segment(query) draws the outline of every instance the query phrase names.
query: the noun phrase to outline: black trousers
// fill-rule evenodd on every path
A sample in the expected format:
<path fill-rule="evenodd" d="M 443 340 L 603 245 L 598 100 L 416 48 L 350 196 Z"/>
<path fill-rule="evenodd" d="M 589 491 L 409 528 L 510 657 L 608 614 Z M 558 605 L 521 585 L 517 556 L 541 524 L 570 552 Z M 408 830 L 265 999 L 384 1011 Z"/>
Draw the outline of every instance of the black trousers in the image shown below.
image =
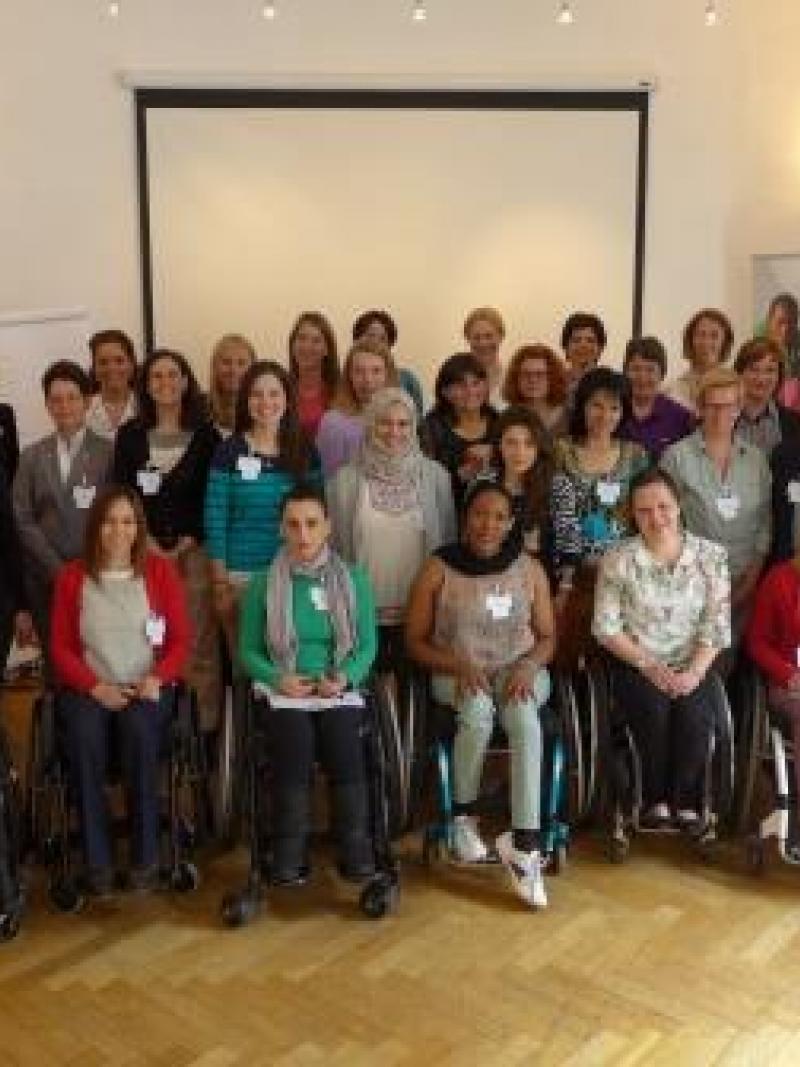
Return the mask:
<path fill-rule="evenodd" d="M 322 765 L 332 786 L 362 784 L 366 779 L 366 774 L 361 727 L 364 712 L 361 707 L 342 706 L 310 711 L 291 708 L 269 708 L 264 710 L 266 729 L 275 791 L 291 790 L 310 786 L 317 747 Z"/>
<path fill-rule="evenodd" d="M 673 699 L 656 688 L 635 668 L 613 657 L 611 663 L 613 710 L 616 724 L 625 724 L 630 730 L 641 758 L 643 798 L 646 807 L 663 802 L 672 803 L 678 808 L 697 810 L 702 798 L 703 778 L 711 731 L 717 726 L 710 678 L 707 674 L 695 690 L 687 696 Z"/>
<path fill-rule="evenodd" d="M 76 793 L 86 864 L 93 869 L 108 869 L 112 863 L 105 789 L 109 759 L 109 735 L 114 728 L 118 738 L 122 775 L 127 791 L 131 829 L 131 855 L 134 866 L 151 866 L 158 861 L 158 786 L 159 763 L 172 708 L 172 693 L 165 686 L 159 702 L 137 700 L 121 711 L 110 711 L 90 696 L 69 690 L 58 696 L 59 712 L 65 729 L 70 777 Z"/>

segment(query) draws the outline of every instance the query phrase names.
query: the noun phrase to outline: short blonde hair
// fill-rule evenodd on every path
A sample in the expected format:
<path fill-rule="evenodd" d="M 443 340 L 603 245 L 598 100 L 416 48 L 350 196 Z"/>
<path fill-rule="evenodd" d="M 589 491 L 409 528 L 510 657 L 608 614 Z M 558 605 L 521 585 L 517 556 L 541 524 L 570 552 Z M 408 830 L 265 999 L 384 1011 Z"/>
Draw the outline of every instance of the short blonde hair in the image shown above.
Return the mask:
<path fill-rule="evenodd" d="M 463 334 L 465 339 L 469 340 L 469 336 L 475 324 L 480 321 L 487 321 L 498 332 L 501 338 L 505 337 L 506 330 L 504 321 L 500 313 L 496 308 L 489 306 L 483 306 L 472 310 L 467 316 L 464 322 L 463 329 Z"/>
<path fill-rule="evenodd" d="M 740 376 L 732 369 L 726 367 L 718 366 L 705 373 L 700 379 L 697 391 L 697 403 L 698 409 L 704 405 L 706 393 L 714 389 L 727 388 L 735 388 L 740 399 L 742 394 L 742 382 Z"/>

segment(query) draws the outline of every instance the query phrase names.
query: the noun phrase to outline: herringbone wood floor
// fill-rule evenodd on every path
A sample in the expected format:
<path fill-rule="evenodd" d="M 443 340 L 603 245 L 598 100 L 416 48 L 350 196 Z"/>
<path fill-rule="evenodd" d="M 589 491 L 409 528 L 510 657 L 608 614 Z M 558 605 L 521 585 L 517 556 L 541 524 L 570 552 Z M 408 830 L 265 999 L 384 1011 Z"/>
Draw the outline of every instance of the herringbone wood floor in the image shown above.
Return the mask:
<path fill-rule="evenodd" d="M 219 897 L 245 870 L 242 853 L 213 860 L 199 893 L 185 898 L 157 897 L 93 906 L 78 916 L 52 915 L 35 880 L 31 911 L 17 941 L 0 947 L 0 1065 L 135 1065 L 364 1065 L 665 1064 L 800 1064 L 800 877 L 774 863 L 762 881 L 746 875 L 735 847 L 714 867 L 698 866 L 675 841 L 638 841 L 627 866 L 608 865 L 598 841 L 579 839 L 564 875 L 548 880 L 552 906 L 542 914 L 529 913 L 508 893 L 499 871 L 460 872 L 440 865 L 429 874 L 416 862 L 416 842 L 405 842 L 404 894 L 398 915 L 377 924 L 358 918 L 352 894 L 322 872 L 308 889 L 274 895 L 269 910 L 247 930 L 222 930 L 216 916 Z"/>

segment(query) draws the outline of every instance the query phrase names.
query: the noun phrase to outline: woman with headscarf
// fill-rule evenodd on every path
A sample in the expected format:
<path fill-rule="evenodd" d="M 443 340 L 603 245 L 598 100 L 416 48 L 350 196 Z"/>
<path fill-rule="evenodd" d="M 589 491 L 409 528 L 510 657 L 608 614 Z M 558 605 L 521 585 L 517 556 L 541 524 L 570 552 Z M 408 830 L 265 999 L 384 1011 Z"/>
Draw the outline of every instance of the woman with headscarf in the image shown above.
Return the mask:
<path fill-rule="evenodd" d="M 375 594 L 380 626 L 393 628 L 402 622 L 410 586 L 425 558 L 455 538 L 457 525 L 449 474 L 439 463 L 424 456 L 417 441 L 415 403 L 401 387 L 388 387 L 377 392 L 364 410 L 365 436 L 357 457 L 329 480 L 327 491 L 334 546 L 345 560 L 362 565 L 369 575 Z"/>

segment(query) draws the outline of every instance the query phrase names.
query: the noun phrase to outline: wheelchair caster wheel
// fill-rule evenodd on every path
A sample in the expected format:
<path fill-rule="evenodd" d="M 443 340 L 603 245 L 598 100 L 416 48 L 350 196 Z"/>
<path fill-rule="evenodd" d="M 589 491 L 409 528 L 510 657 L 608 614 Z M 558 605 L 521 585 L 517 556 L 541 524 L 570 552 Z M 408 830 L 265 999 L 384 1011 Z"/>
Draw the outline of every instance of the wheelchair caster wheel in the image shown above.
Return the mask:
<path fill-rule="evenodd" d="M 195 891 L 198 887 L 200 882 L 200 877 L 196 866 L 189 862 L 180 862 L 171 873 L 170 880 L 171 887 L 175 892 L 183 894 Z"/>
<path fill-rule="evenodd" d="M 608 847 L 608 857 L 611 862 L 617 864 L 622 864 L 626 859 L 629 853 L 630 845 L 627 839 L 614 837 L 609 840 Z"/>
<path fill-rule="evenodd" d="M 224 897 L 221 906 L 221 917 L 224 925 L 231 929 L 239 928 L 251 922 L 255 917 L 258 911 L 258 902 L 250 895 L 229 894 Z"/>
<path fill-rule="evenodd" d="M 0 916 L 0 942 L 7 942 L 13 940 L 19 932 L 21 925 L 21 915 L 15 911 L 5 913 Z"/>
<path fill-rule="evenodd" d="M 766 869 L 766 851 L 765 842 L 760 838 L 755 836 L 748 839 L 746 846 L 746 860 L 749 871 L 754 875 L 760 876 L 764 874 Z"/>
<path fill-rule="evenodd" d="M 397 885 L 386 876 L 378 876 L 364 886 L 359 899 L 359 907 L 363 914 L 368 918 L 375 920 L 383 918 L 396 907 L 398 895 Z"/>
<path fill-rule="evenodd" d="M 82 910 L 85 905 L 86 899 L 74 884 L 67 881 L 57 881 L 51 885 L 49 892 L 51 902 L 58 911 L 67 914 L 76 914 Z"/>

